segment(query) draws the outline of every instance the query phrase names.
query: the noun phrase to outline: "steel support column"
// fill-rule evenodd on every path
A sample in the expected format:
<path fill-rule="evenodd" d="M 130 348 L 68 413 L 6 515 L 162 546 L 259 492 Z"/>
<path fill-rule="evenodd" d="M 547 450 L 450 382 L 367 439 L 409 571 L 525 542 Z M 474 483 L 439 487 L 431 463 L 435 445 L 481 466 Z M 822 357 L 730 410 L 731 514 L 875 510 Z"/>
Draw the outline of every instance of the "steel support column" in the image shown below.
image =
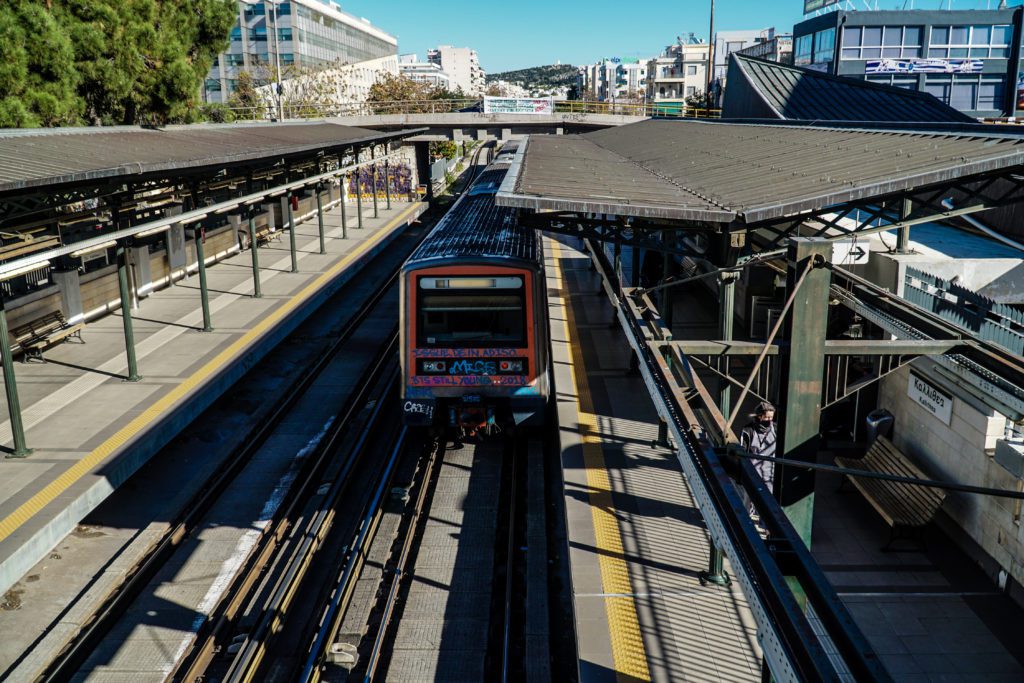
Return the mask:
<path fill-rule="evenodd" d="M 121 311 L 123 326 L 128 367 L 128 375 L 125 381 L 136 382 L 141 379 L 138 369 L 134 343 L 134 336 L 128 278 L 128 251 L 125 240 L 121 240 L 117 244 L 116 252 Z"/>
<path fill-rule="evenodd" d="M 357 228 L 360 229 L 364 228 L 363 223 L 362 196 L 363 187 L 361 175 L 362 175 L 361 169 L 357 169 L 356 173 L 357 181 Z"/>
<path fill-rule="evenodd" d="M 384 163 L 385 179 L 386 208 L 391 211 L 391 202 L 390 185 L 391 175 L 389 162 L 386 158 Z"/>
<path fill-rule="evenodd" d="M 371 182 L 372 190 L 373 212 L 373 216 L 375 219 L 379 217 L 377 193 L 376 185 L 377 179 L 377 169 L 375 161 L 375 146 L 371 146 Z"/>
<path fill-rule="evenodd" d="M 723 341 L 732 342 L 734 333 L 735 303 L 735 286 L 739 274 L 732 272 L 721 273 L 719 284 L 719 333 Z M 724 556 L 722 550 L 712 543 L 707 571 L 703 573 L 700 578 L 701 582 L 722 586 L 730 584 L 730 577 L 724 569 Z M 731 384 L 723 379 L 720 383 L 719 392 L 719 407 L 723 415 L 729 415 L 731 411 Z M 721 358 L 722 365 L 721 370 L 728 376 L 729 370 L 729 358 Z"/>
<path fill-rule="evenodd" d="M 249 207 L 248 226 L 248 230 L 253 272 L 254 298 L 262 298 L 259 267 L 259 261 L 255 223 L 256 207 Z"/>
<path fill-rule="evenodd" d="M 342 238 L 347 240 L 347 218 L 346 199 L 348 177 L 347 174 L 343 174 L 341 178 L 340 193 L 339 192 L 340 215 L 342 231 Z"/>
<path fill-rule="evenodd" d="M 896 252 L 902 254 L 909 253 L 910 235 L 911 225 L 905 225 L 900 227 L 897 236 L 897 243 Z M 905 221 L 910 218 L 912 210 L 912 202 L 909 198 L 901 200 L 900 217 L 900 222 Z"/>
<path fill-rule="evenodd" d="M 671 330 L 673 322 L 673 287 L 666 287 L 661 292 L 661 300 L 660 305 L 662 317 L 669 330 Z M 668 279 L 672 274 L 672 257 L 667 251 L 663 255 L 663 281 Z"/>
<path fill-rule="evenodd" d="M 201 297 L 201 303 L 203 318 L 203 332 L 209 332 L 213 331 L 209 301 L 209 292 L 207 282 L 207 275 L 205 259 L 205 228 L 199 228 L 195 230 L 195 242 L 196 246 Z"/>
<path fill-rule="evenodd" d="M 318 223 L 319 243 L 319 254 L 326 254 L 324 219 L 322 197 L 322 193 L 323 187 L 319 184 L 315 187 Z"/>
<path fill-rule="evenodd" d="M 11 428 L 14 444 L 13 452 L 7 455 L 8 458 L 24 458 L 31 454 L 32 450 L 27 447 L 23 424 L 14 368 L 5 305 L 2 295 L 0 298 L 0 354 L 2 354 L 2 363 L 4 379 L 4 384 Z"/>
<path fill-rule="evenodd" d="M 292 206 L 293 194 L 289 191 L 286 196 L 287 212 L 287 216 L 289 227 L 289 243 L 291 263 L 291 272 L 298 272 L 294 214 Z"/>
<path fill-rule="evenodd" d="M 823 266 L 830 258 L 832 246 L 826 239 L 794 237 L 789 240 L 788 259 L 787 292 L 794 297 L 792 308 L 785 321 L 785 338 L 788 342 L 781 355 L 782 390 L 778 416 L 782 425 L 779 451 L 783 457 L 812 462 L 817 462 L 828 314 L 831 271 Z M 814 471 L 782 466 L 776 470 L 774 493 L 803 542 L 810 549 L 814 501 Z M 794 293 L 794 289 L 802 277 L 802 286 Z"/>

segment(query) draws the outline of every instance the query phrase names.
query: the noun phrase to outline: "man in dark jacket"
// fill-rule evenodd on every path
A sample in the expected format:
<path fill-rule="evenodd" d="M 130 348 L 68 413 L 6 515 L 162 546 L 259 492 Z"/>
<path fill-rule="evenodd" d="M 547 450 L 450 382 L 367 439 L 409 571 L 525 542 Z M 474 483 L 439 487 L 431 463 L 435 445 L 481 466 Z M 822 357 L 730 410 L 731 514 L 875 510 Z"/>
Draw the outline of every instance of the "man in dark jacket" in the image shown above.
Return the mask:
<path fill-rule="evenodd" d="M 765 401 L 760 403 L 755 410 L 751 421 L 742 431 L 740 437 L 740 443 L 747 451 L 753 455 L 776 456 L 777 432 L 774 420 L 775 416 L 775 407 L 770 403 Z M 774 467 L 775 463 L 771 461 L 753 459 L 753 465 L 770 491 L 773 491 Z M 753 504 L 750 509 L 753 513 Z"/>

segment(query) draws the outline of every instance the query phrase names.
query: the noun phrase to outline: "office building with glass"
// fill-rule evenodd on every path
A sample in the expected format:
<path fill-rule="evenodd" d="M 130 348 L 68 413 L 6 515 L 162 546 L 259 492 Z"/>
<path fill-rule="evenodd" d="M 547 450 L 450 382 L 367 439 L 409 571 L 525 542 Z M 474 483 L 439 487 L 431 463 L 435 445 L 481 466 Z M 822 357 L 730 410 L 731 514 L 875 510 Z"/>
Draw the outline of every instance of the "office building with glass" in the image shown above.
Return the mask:
<path fill-rule="evenodd" d="M 276 64 L 280 64 L 283 79 L 298 75 L 311 68 L 367 62 L 393 56 L 397 64 L 397 39 L 364 19 L 355 17 L 342 11 L 337 3 L 317 0 L 273 0 L 248 1 L 238 0 L 238 21 L 231 32 L 231 42 L 227 51 L 219 55 L 207 76 L 203 90 L 204 101 L 227 103 L 237 86 L 238 74 L 245 69 L 261 84 L 272 82 Z"/>
<path fill-rule="evenodd" d="M 793 47 L 793 64 L 830 73 L 930 93 L 945 103 L 973 117 L 1006 117 L 1024 113 L 1024 69 L 1021 65 L 1021 23 L 1024 10 L 1015 8 L 988 10 L 929 10 L 833 11 L 806 20 L 794 26 Z"/>

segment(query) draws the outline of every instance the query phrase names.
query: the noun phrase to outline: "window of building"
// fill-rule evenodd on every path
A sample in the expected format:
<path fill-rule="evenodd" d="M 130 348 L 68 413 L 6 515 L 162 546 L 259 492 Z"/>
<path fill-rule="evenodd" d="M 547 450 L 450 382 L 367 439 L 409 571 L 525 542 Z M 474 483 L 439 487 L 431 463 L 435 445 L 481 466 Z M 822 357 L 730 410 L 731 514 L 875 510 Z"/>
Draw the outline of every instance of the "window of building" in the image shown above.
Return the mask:
<path fill-rule="evenodd" d="M 247 20 L 255 17 L 264 15 L 265 11 L 264 5 L 261 1 L 252 5 L 246 5 L 244 11 L 244 15 Z"/>
<path fill-rule="evenodd" d="M 989 77 L 979 74 L 957 74 L 955 75 L 928 75 L 925 85 L 925 91 L 933 95 L 945 103 L 959 110 L 1002 110 L 1005 90 L 1005 80 Z"/>
<path fill-rule="evenodd" d="M 242 38 L 242 32 L 240 26 L 235 26 L 230 33 L 230 39 L 234 41 L 240 41 Z"/>
<path fill-rule="evenodd" d="M 228 66 L 240 66 L 244 64 L 244 57 L 242 54 L 234 53 L 226 53 L 226 62 Z"/>
<path fill-rule="evenodd" d="M 280 56 L 280 62 L 283 64 L 293 64 L 295 61 L 293 53 L 282 53 Z"/>
<path fill-rule="evenodd" d="M 292 41 L 292 28 L 279 28 L 278 31 L 278 40 L 283 41 Z"/>
<path fill-rule="evenodd" d="M 835 44 L 835 28 L 830 28 L 826 30 L 820 31 L 815 34 L 814 47 L 812 62 L 817 64 L 822 63 L 831 63 L 833 60 Z"/>
<path fill-rule="evenodd" d="M 918 90 L 918 77 L 914 76 L 908 76 L 904 74 L 875 74 L 866 76 L 866 80 L 870 82 L 911 90 Z"/>
<path fill-rule="evenodd" d="M 921 26 L 866 26 L 862 27 L 843 27 L 841 59 L 919 58 L 922 54 L 922 41 L 923 31 Z"/>
<path fill-rule="evenodd" d="M 953 59 L 974 58 L 1007 58 L 1009 54 L 1009 45 L 1012 34 L 1012 27 L 1008 25 L 977 25 L 973 26 L 932 26 L 928 56 L 932 58 L 949 58 Z"/>
<path fill-rule="evenodd" d="M 697 74 L 697 66 L 695 65 L 688 65 L 687 68 L 687 75 L 688 75 L 692 76 Z"/>
<path fill-rule="evenodd" d="M 207 79 L 205 83 L 205 87 L 206 91 L 211 92 L 221 92 L 221 84 L 220 80 L 216 79 Z"/>
<path fill-rule="evenodd" d="M 813 44 L 813 33 L 795 38 L 794 51 L 794 64 L 800 66 L 810 64 L 813 56 L 812 50 Z"/>
<path fill-rule="evenodd" d="M 250 41 L 267 41 L 267 30 L 265 26 L 260 26 L 258 27 L 248 29 L 248 36 Z"/>
<path fill-rule="evenodd" d="M 696 94 L 696 87 L 694 86 L 687 86 L 686 91 L 686 92 L 687 98 Z"/>

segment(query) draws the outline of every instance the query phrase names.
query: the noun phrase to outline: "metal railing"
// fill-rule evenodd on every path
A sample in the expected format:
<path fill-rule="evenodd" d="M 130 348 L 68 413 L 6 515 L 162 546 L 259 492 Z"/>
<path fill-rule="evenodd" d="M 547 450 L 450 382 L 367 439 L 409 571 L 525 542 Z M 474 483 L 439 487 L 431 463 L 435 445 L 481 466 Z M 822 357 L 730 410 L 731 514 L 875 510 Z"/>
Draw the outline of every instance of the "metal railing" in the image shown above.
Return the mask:
<path fill-rule="evenodd" d="M 484 113 L 483 99 L 469 99 L 437 100 L 410 100 L 383 102 L 283 104 L 284 119 L 303 119 L 337 117 L 455 113 Z M 721 110 L 688 107 L 680 103 L 622 103 L 568 100 L 554 102 L 554 114 L 588 115 L 595 114 L 641 117 L 645 118 L 658 117 L 713 119 L 721 118 Z M 272 120 L 277 118 L 277 104 L 269 102 L 263 105 L 250 107 L 232 107 L 230 110 L 237 120 Z"/>
<path fill-rule="evenodd" d="M 998 303 L 987 297 L 957 284 L 919 270 L 907 267 L 904 280 L 904 298 L 916 305 L 935 314 L 959 327 L 974 333 L 979 338 L 991 342 L 1019 355 L 1024 355 L 1024 313 L 1008 305 Z"/>

